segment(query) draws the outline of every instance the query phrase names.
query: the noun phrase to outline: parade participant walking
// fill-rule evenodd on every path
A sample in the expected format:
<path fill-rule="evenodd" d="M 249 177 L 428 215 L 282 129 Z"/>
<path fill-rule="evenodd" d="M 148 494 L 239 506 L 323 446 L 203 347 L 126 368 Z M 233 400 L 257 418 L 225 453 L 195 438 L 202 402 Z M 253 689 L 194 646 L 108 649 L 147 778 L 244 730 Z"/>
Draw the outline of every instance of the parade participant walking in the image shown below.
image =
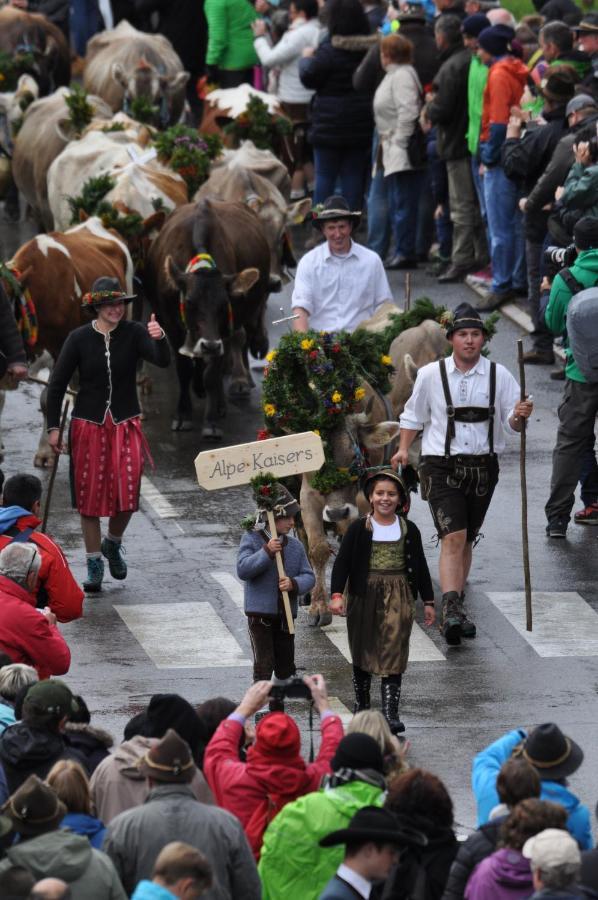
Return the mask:
<path fill-rule="evenodd" d="M 147 443 L 141 429 L 139 404 L 136 392 L 136 369 L 139 361 L 145 360 L 164 368 L 169 364 L 170 353 L 164 332 L 152 314 L 146 330 L 140 323 L 125 320 L 125 304 L 136 298 L 124 292 L 117 278 L 101 277 L 95 281 L 90 292 L 83 296 L 82 308 L 96 314 L 93 321 L 74 330 L 66 340 L 52 373 L 47 400 L 48 439 L 55 452 L 61 452 L 58 429 L 62 399 L 72 376 L 78 371 L 80 385 L 73 412 L 69 438 L 72 505 L 79 511 L 87 558 L 88 577 L 83 586 L 87 592 L 101 591 L 104 570 L 102 555 L 107 558 L 112 578 L 126 579 L 127 566 L 122 553 L 122 537 L 133 513 L 137 510 L 144 454 L 149 457 Z M 109 516 L 108 535 L 102 541 L 100 519 Z"/>
<path fill-rule="evenodd" d="M 354 712 L 370 708 L 370 689 L 372 673 L 381 676 L 382 710 L 393 734 L 403 732 L 405 727 L 398 717 L 402 678 L 409 657 L 409 642 L 414 616 L 415 599 L 420 595 L 424 604 L 425 624 L 431 626 L 435 620 L 433 588 L 418 528 L 406 519 L 409 506 L 409 493 L 401 477 L 388 466 L 366 472 L 363 491 L 371 506 L 371 514 L 354 522 L 345 534 L 332 571 L 330 612 L 347 616 L 347 626 L 353 666 L 353 682 L 356 700 Z M 343 593 L 348 583 L 348 598 L 346 604 Z"/>
<path fill-rule="evenodd" d="M 258 511 L 253 529 L 245 533 L 240 544 L 237 561 L 237 574 L 244 582 L 244 606 L 254 658 L 253 676 L 255 681 L 270 679 L 273 673 L 279 679 L 283 680 L 295 674 L 294 635 L 289 633 L 282 603 L 282 591 L 289 592 L 293 618 L 297 617 L 297 597 L 312 589 L 315 583 L 314 575 L 301 542 L 288 534 L 294 525 L 294 518 L 300 510 L 298 503 L 283 485 L 275 482 L 270 489 L 276 492 L 276 504 L 273 509 L 278 537 L 272 537 L 267 529 L 267 512 Z M 281 553 L 286 575 L 279 579 L 276 562 L 276 553 Z"/>
<path fill-rule="evenodd" d="M 440 583 L 443 594 L 441 627 L 448 644 L 460 644 L 461 636 L 475 637 L 476 626 L 465 614 L 464 591 L 471 564 L 473 544 L 481 528 L 498 480 L 499 469 L 497 456 L 504 448 L 506 434 L 519 433 L 533 409 L 532 400 L 519 401 L 520 389 L 515 379 L 503 365 L 489 362 L 481 353 L 488 333 L 479 314 L 469 303 L 458 306 L 447 325 L 447 337 L 453 348 L 452 356 L 428 364 L 418 371 L 413 391 L 400 418 L 401 424 L 399 448 L 392 461 L 393 465 L 407 465 L 409 448 L 423 428 L 421 465 L 419 471 L 423 499 L 428 500 L 441 544 L 440 563 Z"/>
<path fill-rule="evenodd" d="M 294 312 L 298 317 L 293 323 L 295 331 L 306 332 L 309 328 L 326 331 L 353 330 L 364 320 L 370 317 L 383 302 L 392 302 L 392 293 L 379 255 L 352 240 L 352 233 L 359 224 L 361 212 L 351 211 L 345 197 L 334 195 L 326 199 L 322 206 L 314 211 L 312 223 L 323 235 L 326 241 L 303 256 L 298 265 L 291 304 Z"/>

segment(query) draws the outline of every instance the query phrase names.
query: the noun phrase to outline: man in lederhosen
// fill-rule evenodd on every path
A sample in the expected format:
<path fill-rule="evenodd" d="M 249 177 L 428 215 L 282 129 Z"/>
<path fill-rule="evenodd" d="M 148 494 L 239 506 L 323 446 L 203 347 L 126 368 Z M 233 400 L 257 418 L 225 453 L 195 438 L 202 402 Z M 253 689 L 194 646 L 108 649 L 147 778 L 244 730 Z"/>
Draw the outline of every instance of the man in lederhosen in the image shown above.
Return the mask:
<path fill-rule="evenodd" d="M 504 448 L 506 435 L 520 432 L 523 418 L 531 416 L 533 405 L 530 400 L 520 401 L 520 388 L 515 379 L 504 366 L 487 360 L 481 353 L 488 334 L 480 315 L 470 304 L 459 305 L 447 325 L 447 337 L 453 348 L 452 356 L 429 364 L 419 369 L 412 394 L 400 418 L 400 447 L 391 462 L 407 466 L 409 446 L 423 429 L 421 463 L 419 469 L 422 497 L 428 501 L 441 543 L 439 576 L 443 599 L 441 626 L 447 644 L 459 645 L 461 636 L 475 638 L 476 626 L 465 614 L 464 590 L 471 564 L 473 544 L 480 530 L 498 479 L 499 468 L 497 456 Z"/>

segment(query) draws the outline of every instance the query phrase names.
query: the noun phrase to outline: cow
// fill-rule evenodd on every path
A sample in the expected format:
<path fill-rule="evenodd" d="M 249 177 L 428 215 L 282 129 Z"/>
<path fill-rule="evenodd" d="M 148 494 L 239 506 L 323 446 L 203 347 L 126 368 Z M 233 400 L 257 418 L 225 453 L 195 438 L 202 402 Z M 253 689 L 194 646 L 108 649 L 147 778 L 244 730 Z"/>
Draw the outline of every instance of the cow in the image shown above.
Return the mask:
<path fill-rule="evenodd" d="M 100 97 L 116 112 L 122 109 L 128 113 L 132 111 L 132 104 L 135 99 L 140 99 L 155 107 L 157 112 L 155 124 L 162 129 L 179 121 L 184 111 L 185 89 L 189 77 L 171 43 L 162 35 L 150 34 L 136 30 L 127 21 L 122 21 L 116 28 L 98 33 L 88 43 L 83 79 L 83 86 L 87 91 Z"/>
<path fill-rule="evenodd" d="M 131 130 L 106 132 L 90 130 L 79 140 L 71 142 L 53 162 L 48 171 L 48 198 L 55 229 L 62 230 L 69 226 L 72 214 L 67 198 L 80 194 L 86 181 L 101 174 L 109 174 L 115 183 L 113 188 L 105 195 L 104 201 L 139 214 L 144 218 L 152 215 L 158 204 L 169 211 L 188 202 L 187 185 L 182 177 L 158 162 L 155 150 L 145 151 L 143 146 L 135 140 L 135 133 Z"/>
<path fill-rule="evenodd" d="M 333 431 L 329 441 L 333 460 L 337 467 L 348 469 L 354 466 L 377 465 L 390 458 L 390 445 L 399 432 L 398 420 L 413 387 L 418 368 L 445 355 L 450 346 L 446 339 L 444 330 L 436 321 L 428 320 L 415 327 L 405 330 L 393 341 L 389 350 L 395 369 L 389 394 L 385 398 L 372 390 L 370 385 L 363 383 L 366 393 L 363 411 L 347 416 L 344 423 Z M 332 617 L 328 610 L 328 593 L 326 585 L 326 567 L 331 553 L 325 531 L 325 522 L 341 537 L 354 519 L 368 511 L 367 504 L 356 481 L 325 496 L 313 488 L 308 475 L 303 475 L 300 493 L 302 520 L 309 556 L 316 578 L 308 613 L 308 623 L 313 626 L 330 624 Z M 386 418 L 391 413 L 393 420 Z"/>
<path fill-rule="evenodd" d="M 231 380 L 229 394 L 235 397 L 247 397 L 252 385 L 246 361 L 245 342 L 255 356 L 264 356 L 268 348 L 268 338 L 264 318 L 270 283 L 269 269 L 270 253 L 262 227 L 256 215 L 242 204 L 204 200 L 177 208 L 170 216 L 150 249 L 143 277 L 146 295 L 177 353 L 176 360 L 180 389 L 177 412 L 172 425 L 173 430 L 188 430 L 191 426 L 190 386 L 193 379 L 196 393 L 206 392 L 206 409 L 202 437 L 217 441 L 224 435 L 217 422 L 225 415 L 224 376 L 230 370 Z M 198 361 L 203 365 L 203 380 L 199 380 Z"/>
<path fill-rule="evenodd" d="M 0 93 L 0 146 L 10 158 L 12 154 L 14 138 L 22 122 L 24 111 L 30 103 L 39 98 L 39 87 L 35 79 L 30 74 L 21 74 L 14 91 Z"/>
<path fill-rule="evenodd" d="M 41 96 L 49 95 L 59 87 L 69 85 L 71 76 L 70 57 L 70 50 L 61 30 L 43 15 L 29 13 L 10 5 L 0 8 L 0 52 L 4 52 L 12 56 L 19 54 L 30 56 L 33 61 L 26 71 L 35 78 Z"/>
<path fill-rule="evenodd" d="M 30 298 L 34 305 L 38 324 L 39 336 L 34 351 L 36 355 L 45 350 L 55 359 L 69 333 L 86 320 L 81 308 L 81 299 L 98 277 L 105 275 L 117 277 L 129 295 L 133 290 L 133 265 L 127 246 L 116 232 L 106 230 L 98 218 L 92 218 L 64 233 L 53 232 L 38 235 L 21 246 L 6 266 L 12 275 L 9 279 L 0 269 L 0 277 L 9 298 L 13 303 L 18 317 L 21 302 Z M 34 465 L 40 467 L 50 464 L 54 455 L 47 441 L 44 412 L 44 426 L 39 446 L 34 459 Z"/>
<path fill-rule="evenodd" d="M 287 230 L 290 225 L 300 224 L 311 209 L 311 200 L 307 198 L 289 204 L 276 182 L 284 189 L 290 181 L 286 167 L 268 151 L 258 150 L 250 141 L 246 141 L 238 151 L 225 151 L 222 158 L 213 164 L 210 176 L 195 195 L 195 199 L 206 197 L 227 201 L 240 201 L 256 212 L 264 228 L 271 254 L 271 274 L 283 279 L 283 265 L 296 265 L 290 247 Z"/>
<path fill-rule="evenodd" d="M 69 111 L 65 101 L 68 92 L 67 88 L 61 88 L 49 97 L 42 98 L 31 104 L 24 116 L 23 123 L 15 140 L 12 164 L 13 179 L 31 208 L 35 219 L 44 230 L 51 230 L 53 226 L 53 218 L 48 201 L 47 176 L 51 164 L 66 146 L 73 134 L 68 132 L 69 120 Z M 88 96 L 87 100 L 94 110 L 94 115 L 108 122 L 112 115 L 112 111 L 100 98 Z"/>

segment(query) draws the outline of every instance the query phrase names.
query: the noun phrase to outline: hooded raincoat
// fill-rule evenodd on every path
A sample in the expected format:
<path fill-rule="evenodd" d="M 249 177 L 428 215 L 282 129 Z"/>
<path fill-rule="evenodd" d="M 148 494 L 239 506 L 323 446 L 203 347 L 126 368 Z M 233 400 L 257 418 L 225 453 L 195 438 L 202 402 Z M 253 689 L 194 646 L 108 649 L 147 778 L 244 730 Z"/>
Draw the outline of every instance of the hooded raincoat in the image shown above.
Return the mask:
<path fill-rule="evenodd" d="M 477 865 L 468 882 L 464 894 L 465 900 L 522 900 L 529 897 L 533 889 L 532 875 L 529 861 L 519 851 L 509 848 L 502 848 L 483 860 Z"/>
<path fill-rule="evenodd" d="M 506 131 L 511 112 L 511 107 L 519 105 L 528 76 L 528 70 L 524 63 L 515 57 L 508 55 L 497 59 L 490 67 L 487 82 L 484 90 L 480 139 L 480 160 L 487 166 L 499 165 L 500 161 L 500 151 L 506 137 Z"/>

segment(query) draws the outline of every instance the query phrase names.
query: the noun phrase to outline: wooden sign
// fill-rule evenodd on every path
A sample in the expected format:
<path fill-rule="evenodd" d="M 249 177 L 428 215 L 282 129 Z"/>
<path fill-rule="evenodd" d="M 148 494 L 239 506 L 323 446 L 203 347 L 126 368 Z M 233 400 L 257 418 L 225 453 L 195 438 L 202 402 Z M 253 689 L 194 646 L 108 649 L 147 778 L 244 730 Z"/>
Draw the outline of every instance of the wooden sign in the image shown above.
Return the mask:
<path fill-rule="evenodd" d="M 321 437 L 312 431 L 275 438 L 200 452 L 194 461 L 199 485 L 207 490 L 215 490 L 249 483 L 251 479 L 260 474 L 270 473 L 276 478 L 318 471 L 325 461 Z"/>

